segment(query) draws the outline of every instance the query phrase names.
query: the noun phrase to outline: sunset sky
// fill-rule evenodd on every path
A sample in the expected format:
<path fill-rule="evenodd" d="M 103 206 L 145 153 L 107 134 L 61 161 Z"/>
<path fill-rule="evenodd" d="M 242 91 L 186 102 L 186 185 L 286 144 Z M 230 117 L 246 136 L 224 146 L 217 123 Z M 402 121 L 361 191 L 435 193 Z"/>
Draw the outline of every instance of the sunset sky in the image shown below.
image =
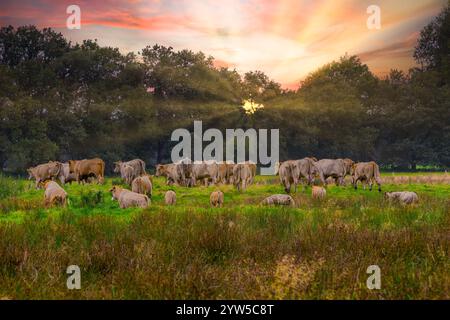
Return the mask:
<path fill-rule="evenodd" d="M 412 52 L 421 28 L 437 15 L 448 0 L 411 0 L 405 1 L 345 0 L 339 1 L 303 0 L 225 0 L 221 1 L 205 0 L 39 0 L 34 1 L 12 0 L 1 0 L 0 5 L 0 26 L 11 25 L 15 26 L 34 24 L 40 27 L 52 27 L 74 42 L 79 42 L 84 39 L 97 39 L 100 45 L 119 47 L 122 52 L 139 51 L 147 45 L 156 43 L 180 49 L 200 50 L 215 57 L 217 66 L 227 66 L 243 73 L 250 70 L 261 70 L 287 88 L 295 88 L 308 73 L 346 53 L 359 55 L 364 63 L 368 64 L 372 71 L 383 77 L 391 68 L 406 70 L 414 65 Z M 67 5 L 76 4 L 81 8 L 81 30 L 70 30 L 66 29 Z M 369 30 L 365 24 L 369 15 L 366 11 L 369 5 L 378 5 L 381 9 L 381 30 Z"/>

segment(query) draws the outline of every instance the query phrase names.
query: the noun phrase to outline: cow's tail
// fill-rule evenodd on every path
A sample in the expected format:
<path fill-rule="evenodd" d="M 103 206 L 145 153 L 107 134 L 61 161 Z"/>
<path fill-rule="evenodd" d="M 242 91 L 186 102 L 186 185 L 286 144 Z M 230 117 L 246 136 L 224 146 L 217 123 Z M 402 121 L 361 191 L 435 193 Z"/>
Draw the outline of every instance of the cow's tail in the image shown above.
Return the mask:
<path fill-rule="evenodd" d="M 103 184 L 104 180 L 105 163 L 102 159 L 100 162 L 100 169 L 101 175 L 101 179 L 99 177 L 99 182 L 102 184 Z M 101 180 L 101 183 L 100 181 Z"/>
<path fill-rule="evenodd" d="M 141 168 L 141 175 L 147 174 L 146 173 L 146 171 L 145 166 L 146 166 L 144 161 L 143 160 L 139 160 L 139 161 Z"/>

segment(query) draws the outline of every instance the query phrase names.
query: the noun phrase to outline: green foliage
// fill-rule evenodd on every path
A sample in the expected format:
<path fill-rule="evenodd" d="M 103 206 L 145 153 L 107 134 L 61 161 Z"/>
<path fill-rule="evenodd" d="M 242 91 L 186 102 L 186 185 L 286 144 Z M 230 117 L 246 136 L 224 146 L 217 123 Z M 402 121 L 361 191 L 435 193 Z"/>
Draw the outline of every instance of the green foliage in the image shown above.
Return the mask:
<path fill-rule="evenodd" d="M 307 76 L 297 91 L 282 90 L 279 84 L 260 71 L 250 71 L 241 76 L 235 70 L 214 67 L 214 58 L 201 53 L 157 45 L 148 45 L 138 54 L 123 54 L 116 48 L 100 46 L 96 41 L 86 40 L 79 44 L 72 44 L 51 29 L 40 30 L 33 26 L 0 28 L 0 165 L 4 171 L 23 173 L 27 167 L 46 161 L 100 157 L 107 162 L 106 172 L 110 172 L 113 161 L 138 157 L 146 161 L 150 169 L 157 163 L 170 161 L 171 133 L 176 128 L 192 128 L 193 120 L 203 120 L 204 129 L 249 128 L 280 128 L 280 160 L 314 156 L 318 158 L 349 157 L 356 161 L 374 160 L 384 167 L 413 170 L 421 166 L 447 166 L 450 162 L 450 99 L 448 49 L 449 5 L 422 31 L 414 57 L 425 66 L 405 73 L 394 70 L 384 79 L 377 78 L 357 56 L 346 55 L 325 65 Z M 265 106 L 252 114 L 246 114 L 241 107 L 246 99 Z"/>

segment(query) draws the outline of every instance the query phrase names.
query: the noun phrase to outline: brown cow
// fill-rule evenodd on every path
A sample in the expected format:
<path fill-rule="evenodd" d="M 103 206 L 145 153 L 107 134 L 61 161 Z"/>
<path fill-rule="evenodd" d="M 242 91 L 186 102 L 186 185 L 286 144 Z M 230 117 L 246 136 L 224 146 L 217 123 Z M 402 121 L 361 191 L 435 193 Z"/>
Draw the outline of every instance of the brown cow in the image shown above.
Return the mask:
<path fill-rule="evenodd" d="M 166 177 L 166 183 L 167 185 L 171 185 L 175 183 L 177 183 L 181 185 L 185 185 L 185 181 L 183 181 L 183 177 L 185 176 L 183 172 L 184 166 L 177 164 L 171 163 L 173 164 L 158 164 L 156 167 L 156 171 L 155 176 L 157 177 L 162 176 Z"/>
<path fill-rule="evenodd" d="M 35 181 L 36 188 L 39 188 L 41 182 L 43 182 L 47 180 L 53 180 L 57 178 L 59 176 L 62 169 L 62 165 L 60 162 L 50 161 L 50 162 L 43 164 L 38 165 L 38 166 L 27 169 L 27 170 L 29 174 L 28 180 L 29 179 L 35 178 L 36 183 Z"/>
<path fill-rule="evenodd" d="M 114 162 L 115 168 L 114 166 L 114 170 L 115 174 L 120 172 L 122 179 L 127 180 L 127 175 L 129 180 L 131 181 L 127 184 L 129 184 L 137 177 L 146 174 L 145 167 L 146 166 L 144 161 L 140 159 L 135 159 L 125 162 L 120 161 Z M 125 169 L 127 165 L 128 166 L 132 167 L 131 171 L 131 173 L 129 169 Z"/>
<path fill-rule="evenodd" d="M 152 184 L 151 177 L 147 175 L 143 175 L 134 179 L 131 185 L 132 185 L 132 191 L 137 193 L 144 194 L 146 194 L 150 199 L 152 196 Z"/>
<path fill-rule="evenodd" d="M 104 174 L 105 164 L 103 160 L 99 158 L 92 159 L 74 160 L 69 160 L 69 164 L 70 172 L 75 174 L 76 180 L 78 183 L 83 182 L 88 182 L 88 177 L 94 176 L 98 179 L 98 183 L 102 184 L 104 181 Z"/>
<path fill-rule="evenodd" d="M 56 182 L 52 181 L 46 181 L 44 184 L 45 191 L 44 194 L 44 203 L 46 207 L 59 204 L 59 205 L 66 206 L 67 202 L 67 193 Z"/>
<path fill-rule="evenodd" d="M 131 191 L 114 185 L 110 191 L 112 194 L 113 200 L 118 200 L 120 208 L 125 209 L 125 208 L 134 207 L 147 208 L 150 203 L 150 199 L 145 195 L 137 193 Z"/>
<path fill-rule="evenodd" d="M 372 162 L 363 162 L 357 163 L 352 166 L 352 183 L 356 191 L 357 188 L 357 182 L 360 181 L 363 185 L 364 190 L 365 188 L 365 183 L 369 183 L 369 190 L 372 190 L 373 180 L 377 183 L 378 187 L 378 191 L 381 192 L 381 177 L 379 167 L 375 162 L 371 161 Z"/>
<path fill-rule="evenodd" d="M 324 199 L 326 196 L 326 189 L 320 186 L 312 186 L 312 198 L 315 199 Z"/>
<path fill-rule="evenodd" d="M 224 195 L 222 191 L 215 191 L 210 194 L 210 205 L 213 207 L 222 207 L 224 200 Z"/>
<path fill-rule="evenodd" d="M 165 204 L 168 205 L 175 205 L 176 203 L 176 193 L 174 191 L 170 190 L 165 193 Z"/>

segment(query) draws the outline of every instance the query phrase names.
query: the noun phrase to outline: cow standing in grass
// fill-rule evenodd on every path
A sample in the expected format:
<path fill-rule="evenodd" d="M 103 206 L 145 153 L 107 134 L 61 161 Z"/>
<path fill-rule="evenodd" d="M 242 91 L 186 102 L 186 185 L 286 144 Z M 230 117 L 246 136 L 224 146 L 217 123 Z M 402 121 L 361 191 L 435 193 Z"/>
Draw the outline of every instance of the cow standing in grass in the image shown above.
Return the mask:
<path fill-rule="evenodd" d="M 147 175 L 143 175 L 134 179 L 131 185 L 132 185 L 132 191 L 138 193 L 147 195 L 150 199 L 152 196 L 152 186 L 153 188 L 151 177 Z"/>
<path fill-rule="evenodd" d="M 323 174 L 323 177 L 326 185 L 326 179 L 330 177 L 334 179 L 337 186 L 344 184 L 344 179 L 347 174 L 350 174 L 351 168 L 354 162 L 350 159 L 322 159 L 314 163 Z"/>
<path fill-rule="evenodd" d="M 54 161 L 50 161 L 50 162 L 43 164 L 38 165 L 38 166 L 27 169 L 29 175 L 28 179 L 35 178 L 35 184 L 36 188 L 39 188 L 41 182 L 48 180 L 55 180 L 59 176 L 62 169 L 62 163 Z"/>
<path fill-rule="evenodd" d="M 363 162 L 357 163 L 352 166 L 352 183 L 356 191 L 357 187 L 357 182 L 360 181 L 363 185 L 364 190 L 365 188 L 365 184 L 369 183 L 369 189 L 371 192 L 374 181 L 378 184 L 378 191 L 381 192 L 381 177 L 379 167 L 375 162 L 371 161 L 372 162 Z"/>
<path fill-rule="evenodd" d="M 250 165 L 246 163 L 239 163 L 234 166 L 233 171 L 233 182 L 238 191 L 243 190 L 241 191 L 245 191 L 248 185 L 251 184 L 252 179 L 253 175 L 252 173 L 252 169 Z"/>
<path fill-rule="evenodd" d="M 70 173 L 74 173 L 78 183 L 83 182 L 89 182 L 89 178 L 93 177 L 97 178 L 99 184 L 103 184 L 104 180 L 104 174 L 105 164 L 103 160 L 99 158 L 92 158 L 94 159 L 73 160 L 69 160 Z"/>
<path fill-rule="evenodd" d="M 144 161 L 140 159 L 132 159 L 134 160 L 126 161 L 127 162 L 120 161 L 114 162 L 115 167 L 114 168 L 114 172 L 116 173 L 120 173 L 123 180 L 130 181 L 125 183 L 130 184 L 135 178 L 146 174 L 145 168 L 146 166 Z"/>

